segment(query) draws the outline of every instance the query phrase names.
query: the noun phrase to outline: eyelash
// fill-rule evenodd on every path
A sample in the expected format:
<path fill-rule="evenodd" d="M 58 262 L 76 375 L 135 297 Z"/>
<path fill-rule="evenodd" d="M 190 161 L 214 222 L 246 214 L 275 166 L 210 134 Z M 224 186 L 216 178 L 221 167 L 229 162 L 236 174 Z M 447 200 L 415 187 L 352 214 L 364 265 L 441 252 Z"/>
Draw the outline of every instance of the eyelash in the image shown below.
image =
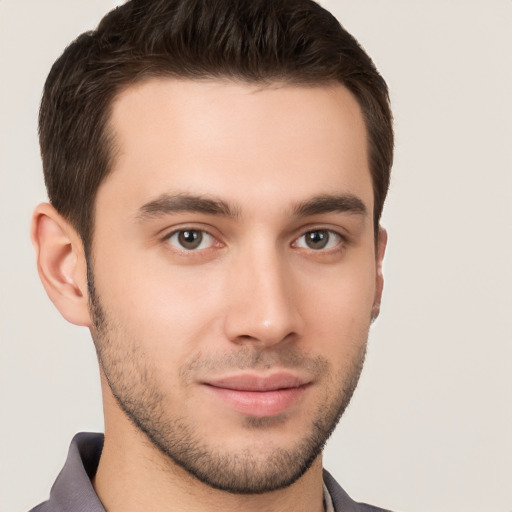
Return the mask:
<path fill-rule="evenodd" d="M 207 231 L 203 229 L 191 228 L 183 228 L 174 231 L 165 236 L 163 240 L 170 245 L 173 245 L 173 247 L 182 252 L 188 253 L 197 252 L 203 250 L 209 249 L 212 243 L 217 239 Z M 178 239 L 179 239 L 180 235 L 187 236 L 186 233 L 195 235 L 199 235 L 199 242 L 197 247 L 189 248 L 172 244 L 171 241 L 175 238 L 178 245 L 180 243 Z M 208 247 L 199 247 L 202 245 L 205 238 L 208 242 Z M 196 240 L 191 241 L 192 246 L 197 240 L 197 237 Z"/>
<path fill-rule="evenodd" d="M 165 236 L 162 240 L 170 245 L 180 252 L 189 254 L 209 249 L 216 243 L 222 246 L 221 242 L 218 242 L 215 236 L 203 229 L 193 228 L 188 228 L 184 227 L 173 231 Z M 333 230 L 324 228 L 317 228 L 308 230 L 292 241 L 292 247 L 311 251 L 315 253 L 329 253 L 337 250 L 341 250 L 340 245 L 343 246 L 346 244 L 346 237 Z M 313 234 L 317 234 L 327 235 L 327 239 L 324 247 L 317 249 L 307 246 L 307 240 L 301 246 L 299 241 L 303 238 Z M 191 241 L 192 246 L 197 241 L 197 246 L 188 248 L 183 246 L 178 239 L 180 235 L 187 236 L 187 233 L 196 239 Z M 206 237 L 208 247 L 201 247 Z M 175 239 L 176 245 L 170 242 Z M 199 242 L 197 239 L 199 234 Z M 332 239 L 334 239 L 334 246 L 332 240 Z"/>
<path fill-rule="evenodd" d="M 309 230 L 294 240 L 293 245 L 296 247 L 314 251 L 315 252 L 329 252 L 336 249 L 341 244 L 345 242 L 345 238 L 340 234 L 333 230 L 322 228 L 318 228 Z M 299 246 L 299 240 L 308 236 L 315 235 L 321 234 L 323 238 L 326 236 L 325 246 L 318 249 L 315 249 L 311 247 L 303 246 Z M 307 239 L 305 239 L 305 245 L 307 245 Z M 319 241 L 323 242 L 324 238 Z M 333 238 L 334 240 L 334 245 L 333 242 Z"/>

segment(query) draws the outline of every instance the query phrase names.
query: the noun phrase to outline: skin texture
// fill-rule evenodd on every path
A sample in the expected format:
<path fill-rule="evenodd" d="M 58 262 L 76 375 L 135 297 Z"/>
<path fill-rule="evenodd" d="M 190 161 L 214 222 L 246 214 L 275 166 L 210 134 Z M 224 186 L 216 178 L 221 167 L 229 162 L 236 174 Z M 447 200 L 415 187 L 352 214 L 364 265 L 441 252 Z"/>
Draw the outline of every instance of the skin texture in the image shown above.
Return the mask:
<path fill-rule="evenodd" d="M 116 143 L 115 167 L 99 189 L 96 201 L 94 238 L 88 265 L 93 280 L 87 285 L 85 253 L 75 232 L 49 205 L 40 205 L 34 216 L 33 239 L 39 254 L 39 270 L 50 297 L 69 321 L 90 327 L 100 360 L 105 410 L 105 447 L 94 484 L 108 511 L 146 508 L 200 510 L 236 509 L 281 510 L 322 510 L 321 449 L 352 395 L 363 363 L 369 326 L 378 311 L 382 289 L 381 263 L 387 237 L 382 229 L 375 244 L 372 185 L 367 161 L 365 128 L 357 101 L 340 85 L 304 88 L 277 84 L 265 87 L 227 82 L 199 82 L 153 79 L 124 90 L 114 102 L 111 124 Z M 273 378 L 285 387 L 300 386 L 281 401 L 276 393 L 236 394 L 234 400 L 225 400 L 225 380 L 242 378 L 267 388 Z"/>

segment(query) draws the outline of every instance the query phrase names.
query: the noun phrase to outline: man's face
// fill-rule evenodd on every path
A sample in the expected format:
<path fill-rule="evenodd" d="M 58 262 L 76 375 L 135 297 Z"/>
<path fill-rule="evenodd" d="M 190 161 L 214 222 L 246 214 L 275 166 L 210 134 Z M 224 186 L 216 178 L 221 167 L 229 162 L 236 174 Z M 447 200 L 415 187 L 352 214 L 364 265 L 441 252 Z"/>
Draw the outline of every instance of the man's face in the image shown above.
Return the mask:
<path fill-rule="evenodd" d="M 100 187 L 96 202 L 94 239 L 90 264 L 94 280 L 90 290 L 94 324 L 92 329 L 102 369 L 119 406 L 165 456 L 211 486 L 242 493 L 263 492 L 291 484 L 315 461 L 356 386 L 363 361 L 372 308 L 379 295 L 373 225 L 373 193 L 367 158 L 365 126 L 357 102 L 343 86 L 308 87 L 239 85 L 228 82 L 200 82 L 154 79 L 127 89 L 115 100 L 111 122 L 117 149 L 112 172 Z"/>

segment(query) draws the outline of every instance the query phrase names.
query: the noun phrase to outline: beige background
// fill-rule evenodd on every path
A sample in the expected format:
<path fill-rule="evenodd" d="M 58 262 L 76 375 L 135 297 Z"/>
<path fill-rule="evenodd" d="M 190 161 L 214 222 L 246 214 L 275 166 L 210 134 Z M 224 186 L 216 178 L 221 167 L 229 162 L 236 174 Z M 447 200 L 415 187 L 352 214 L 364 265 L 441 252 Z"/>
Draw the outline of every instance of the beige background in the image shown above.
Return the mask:
<path fill-rule="evenodd" d="M 397 143 L 393 182 L 383 221 L 390 233 L 383 312 L 372 331 L 367 365 L 354 400 L 326 451 L 325 464 L 354 498 L 401 511 L 432 512 L 512 511 L 512 204 L 512 2 L 508 0 L 333 0 L 324 2 L 370 53 L 391 87 L 396 123 Z M 42 85 L 52 63 L 71 39 L 94 25 L 116 3 L 112 0 L 0 0 L 0 338 L 0 511 L 23 512 L 45 498 L 65 458 L 70 439 L 77 430 L 102 431 L 99 383 L 93 348 L 87 331 L 67 324 L 50 304 L 38 280 L 28 234 L 31 209 L 45 197 L 36 136 L 36 118 Z"/>

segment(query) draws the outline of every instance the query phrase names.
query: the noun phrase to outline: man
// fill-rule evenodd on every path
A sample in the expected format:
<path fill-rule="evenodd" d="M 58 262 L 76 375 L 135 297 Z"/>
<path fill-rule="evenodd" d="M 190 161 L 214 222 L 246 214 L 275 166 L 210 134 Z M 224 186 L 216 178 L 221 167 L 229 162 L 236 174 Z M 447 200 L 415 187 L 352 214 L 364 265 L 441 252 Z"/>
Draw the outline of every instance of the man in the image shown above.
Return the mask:
<path fill-rule="evenodd" d="M 100 363 L 106 435 L 80 434 L 73 440 L 67 462 L 47 500 L 34 511 L 226 510 L 365 511 L 381 509 L 353 502 L 322 466 L 322 449 L 352 397 L 362 368 L 370 322 L 378 316 L 383 283 L 381 268 L 387 236 L 379 224 L 392 162 L 393 134 L 386 86 L 368 56 L 330 14 L 308 0 L 132 1 L 106 15 L 95 32 L 83 34 L 64 51 L 47 78 L 40 113 L 40 143 L 50 203 L 37 206 L 31 226 L 40 277 L 51 300 L 68 321 L 90 328 Z"/>

